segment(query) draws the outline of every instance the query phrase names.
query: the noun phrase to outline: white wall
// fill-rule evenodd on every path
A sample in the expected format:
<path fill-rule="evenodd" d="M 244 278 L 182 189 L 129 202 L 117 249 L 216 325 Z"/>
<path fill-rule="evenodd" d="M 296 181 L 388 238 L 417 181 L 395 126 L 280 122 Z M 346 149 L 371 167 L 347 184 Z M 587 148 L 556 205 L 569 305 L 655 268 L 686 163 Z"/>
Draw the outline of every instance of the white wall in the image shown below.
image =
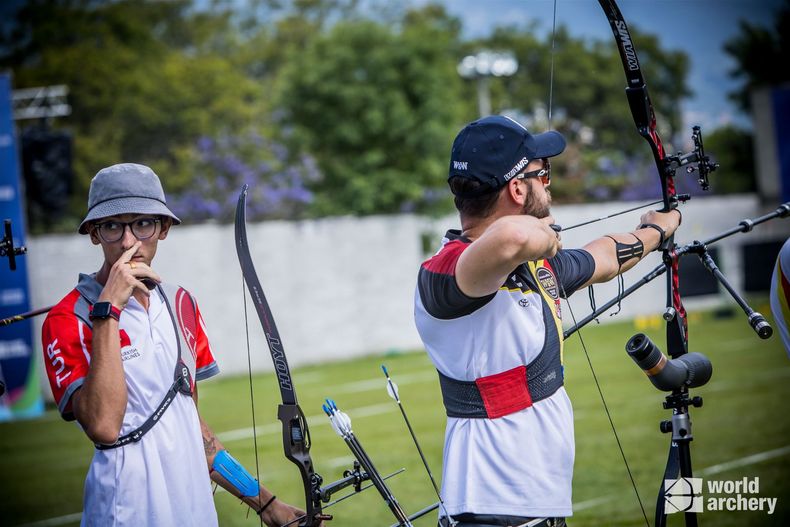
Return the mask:
<path fill-rule="evenodd" d="M 436 249 L 446 228 L 458 227 L 456 215 L 436 219 L 407 215 L 358 218 L 345 217 L 296 222 L 275 221 L 248 225 L 248 237 L 257 272 L 272 309 L 291 365 L 339 359 L 392 350 L 418 349 L 422 346 L 412 321 L 414 285 L 418 268 L 422 260 L 421 235 L 432 232 Z M 166 281 L 181 284 L 197 296 L 223 375 L 247 372 L 247 365 L 242 280 L 235 249 L 233 225 L 176 226 L 161 244 L 153 266 Z M 74 286 L 79 272 L 93 272 L 101 265 L 101 251 L 82 235 L 37 236 L 27 241 L 33 307 L 54 304 Z M 741 219 L 754 217 L 774 210 L 761 208 L 753 195 L 718 198 L 697 198 L 682 206 L 684 221 L 676 240 L 679 244 L 705 238 L 735 226 Z M 736 287 L 740 287 L 741 266 L 739 245 L 761 239 L 784 239 L 790 235 L 790 220 L 776 220 L 757 227 L 751 235 L 736 234 L 720 243 L 720 266 Z M 617 320 L 661 312 L 666 292 L 663 275 L 625 301 Z M 565 248 L 578 247 L 603 233 L 630 231 L 639 223 L 640 212 L 636 212 L 562 234 Z M 567 226 L 632 206 L 629 202 L 554 207 L 553 214 L 558 224 Z M 247 303 L 254 370 L 271 370 L 272 364 L 252 303 Z M 653 254 L 627 275 L 626 287 L 661 262 L 659 254 Z M 590 312 L 586 291 L 576 294 L 570 307 L 578 319 Z M 595 287 L 599 306 L 617 293 L 615 283 Z M 689 308 L 720 302 L 720 298 L 686 301 Z M 38 333 L 42 321 L 40 317 L 34 324 Z M 604 314 L 602 324 L 612 318 Z"/>

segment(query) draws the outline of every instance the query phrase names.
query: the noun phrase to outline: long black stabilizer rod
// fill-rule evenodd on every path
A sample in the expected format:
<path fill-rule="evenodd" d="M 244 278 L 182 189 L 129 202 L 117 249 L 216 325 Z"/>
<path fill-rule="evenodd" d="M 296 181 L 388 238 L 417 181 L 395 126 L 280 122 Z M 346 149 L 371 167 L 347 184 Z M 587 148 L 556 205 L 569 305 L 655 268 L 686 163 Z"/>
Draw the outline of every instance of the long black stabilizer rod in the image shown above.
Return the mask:
<path fill-rule="evenodd" d="M 699 242 L 677 247 L 676 252 L 679 257 L 695 250 L 700 244 L 706 246 L 738 233 L 748 233 L 756 226 L 776 218 L 784 218 L 790 216 L 790 202 L 780 205 L 775 211 L 756 218 L 742 220 L 737 226 Z M 656 267 L 631 286 L 627 288 L 620 294 L 596 309 L 563 333 L 565 339 L 595 319 L 622 300 L 649 282 L 666 272 L 666 268 L 663 263 Z"/>
<path fill-rule="evenodd" d="M 703 245 L 709 245 L 739 232 L 747 233 L 751 231 L 753 227 L 760 224 L 778 217 L 780 218 L 784 218 L 790 215 L 790 201 L 779 206 L 775 211 L 760 217 L 752 219 L 745 219 L 739 222 L 738 226 L 730 229 L 720 234 L 707 239 L 701 242 Z"/>
<path fill-rule="evenodd" d="M 416 512 L 408 517 L 408 521 L 412 521 L 421 517 L 435 510 L 440 507 L 440 502 L 436 502 L 436 503 Z M 390 527 L 399 527 L 403 524 L 394 524 Z"/>
<path fill-rule="evenodd" d="M 710 255 L 705 245 L 700 243 L 696 243 L 692 245 L 692 252 L 698 256 L 703 264 L 714 276 L 722 285 L 741 308 L 747 316 L 749 324 L 761 339 L 767 339 L 771 337 L 773 333 L 773 329 L 763 315 L 751 308 L 743 297 L 739 294 L 720 270 L 713 259 Z"/>
<path fill-rule="evenodd" d="M 624 290 L 621 294 L 615 297 L 596 309 L 591 313 L 578 321 L 575 325 L 571 327 L 563 333 L 564 339 L 566 339 L 588 323 L 596 319 L 602 314 L 625 298 L 629 296 L 634 292 L 643 286 L 666 272 L 666 266 L 662 263 L 645 275 L 637 282 Z"/>

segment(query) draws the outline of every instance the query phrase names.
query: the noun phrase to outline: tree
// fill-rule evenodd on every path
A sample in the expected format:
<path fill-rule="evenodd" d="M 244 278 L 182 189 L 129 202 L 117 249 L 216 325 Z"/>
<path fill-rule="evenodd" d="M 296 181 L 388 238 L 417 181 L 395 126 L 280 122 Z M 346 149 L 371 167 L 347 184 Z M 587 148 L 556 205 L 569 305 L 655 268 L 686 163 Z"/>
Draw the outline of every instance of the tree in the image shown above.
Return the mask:
<path fill-rule="evenodd" d="M 86 0 L 31 0 L 17 12 L 15 21 L 0 43 L 0 64 L 13 70 L 16 88 L 62 83 L 68 85 L 72 115 L 56 124 L 75 131 L 74 171 L 76 176 L 71 210 L 74 221 L 83 214 L 89 182 L 99 168 L 123 161 L 132 161 L 150 165 L 159 173 L 167 190 L 180 190 L 189 185 L 192 175 L 187 172 L 185 160 L 196 156 L 195 147 L 197 138 L 227 130 L 243 130 L 263 120 L 268 102 L 260 79 L 253 79 L 231 59 L 239 43 L 234 39 L 229 11 L 223 10 L 197 12 L 186 2 L 146 2 L 130 0 L 109 3 Z"/>
<path fill-rule="evenodd" d="M 293 140 L 315 155 L 325 178 L 315 185 L 316 197 L 314 212 L 320 215 L 352 212 L 357 214 L 390 213 L 427 207 L 432 198 L 431 188 L 445 188 L 447 154 L 459 121 L 459 79 L 455 71 L 458 26 L 439 8 L 431 5 L 421 12 L 407 15 L 397 28 L 370 20 L 341 21 L 311 42 L 303 52 L 289 56 L 277 100 L 286 112 L 285 122 L 294 126 Z"/>
<path fill-rule="evenodd" d="M 720 166 L 715 175 L 715 182 L 711 181 L 718 193 L 755 192 L 757 189 L 754 164 L 753 137 L 750 132 L 732 125 L 728 125 L 717 129 L 705 137 L 705 146 L 706 150 Z"/>
<path fill-rule="evenodd" d="M 557 27 L 553 52 L 550 32 L 543 41 L 537 37 L 537 27 L 533 25 L 524 27 L 514 25 L 495 29 L 491 36 L 465 45 L 470 50 L 483 48 L 513 50 L 520 65 L 517 75 L 491 84 L 494 108 L 507 108 L 534 133 L 553 128 L 563 133 L 569 143 L 565 153 L 553 163 L 559 175 L 552 186 L 552 194 L 558 201 L 571 202 L 593 199 L 640 199 L 654 196 L 656 191 L 652 183 L 657 180 L 650 151 L 635 130 L 633 118 L 624 95 L 625 81 L 622 65 L 616 46 L 611 40 L 591 41 L 571 36 L 563 25 Z M 635 44 L 665 142 L 669 143 L 680 127 L 682 121 L 679 100 L 692 94 L 686 83 L 689 67 L 689 59 L 684 53 L 662 49 L 658 38 L 631 28 Z M 551 89 L 553 122 L 547 122 Z"/>
<path fill-rule="evenodd" d="M 195 218 L 205 218 L 209 208 L 198 204 L 229 201 L 217 192 L 235 193 L 241 172 L 219 170 L 206 157 L 206 140 L 221 146 L 221 156 L 241 160 L 249 168 L 276 161 L 277 167 L 256 172 L 259 183 L 277 194 L 270 184 L 276 174 L 305 170 L 315 176 L 298 178 L 295 188 L 310 190 L 312 198 L 266 214 L 282 217 L 309 215 L 393 213 L 402 211 L 445 212 L 452 208 L 446 184 L 448 154 L 454 136 L 465 123 L 477 117 L 474 86 L 458 77 L 455 67 L 464 55 L 484 49 L 514 51 L 521 66 L 517 76 L 490 82 L 493 107 L 525 121 L 532 131 L 545 131 L 552 58 L 551 34 L 541 39 L 534 26 L 503 26 L 485 38 L 463 41 L 460 21 L 433 3 L 414 9 L 382 0 L 373 5 L 355 0 L 233 0 L 150 2 L 139 0 L 29 0 L 0 35 L 0 66 L 13 69 L 16 87 L 68 84 L 73 114 L 55 124 L 74 133 L 74 197 L 70 207 L 72 225 L 82 217 L 90 178 L 99 168 L 125 160 L 151 165 L 161 176 L 167 192 L 196 205 Z M 554 195 L 565 201 L 631 195 L 651 177 L 649 152 L 635 132 L 623 92 L 625 81 L 614 43 L 575 39 L 561 26 L 556 34 L 552 125 L 570 140 L 566 154 L 557 160 Z M 669 123 L 661 135 L 671 139 L 679 124 L 679 100 L 689 94 L 684 80 L 689 66 L 684 55 L 660 49 L 658 38 L 633 31 L 660 123 Z M 249 152 L 254 137 L 260 138 L 260 152 Z M 315 160 L 316 170 L 306 169 L 306 160 Z M 282 160 L 277 153 L 283 147 L 288 154 Z"/>
<path fill-rule="evenodd" d="M 285 145 L 262 137 L 253 130 L 246 133 L 216 137 L 202 137 L 197 142 L 198 159 L 189 165 L 194 175 L 188 188 L 181 192 L 171 194 L 168 202 L 171 209 L 180 219 L 190 222 L 209 221 L 231 222 L 234 217 L 238 192 L 245 184 L 250 186 L 249 191 L 250 197 L 247 209 L 247 218 L 252 221 L 266 219 L 296 219 L 302 217 L 315 196 L 306 187 L 309 183 L 320 180 L 321 175 L 313 159 L 305 153 L 295 160 Z"/>
<path fill-rule="evenodd" d="M 785 0 L 784 4 L 777 14 L 774 28 L 766 28 L 743 21 L 740 22 L 740 34 L 725 43 L 724 50 L 735 60 L 736 65 L 730 72 L 731 77 L 743 80 L 743 86 L 730 94 L 730 98 L 735 101 L 742 110 L 748 113 L 751 109 L 750 95 L 753 89 L 762 86 L 774 86 L 790 81 L 790 70 L 786 66 L 790 61 L 790 0 Z"/>

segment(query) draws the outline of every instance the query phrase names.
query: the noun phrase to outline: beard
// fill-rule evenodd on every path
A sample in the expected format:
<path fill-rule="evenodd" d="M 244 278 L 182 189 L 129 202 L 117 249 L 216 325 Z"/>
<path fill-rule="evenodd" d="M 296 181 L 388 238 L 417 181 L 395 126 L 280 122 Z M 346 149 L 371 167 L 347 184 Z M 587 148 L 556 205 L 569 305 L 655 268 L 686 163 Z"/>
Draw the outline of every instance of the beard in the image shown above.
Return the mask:
<path fill-rule="evenodd" d="M 547 198 L 545 203 L 541 202 L 539 198 L 534 191 L 530 188 L 527 195 L 526 194 L 525 202 L 522 208 L 522 214 L 529 215 L 541 219 L 550 216 L 551 195 L 549 190 L 545 188 L 545 193 Z"/>

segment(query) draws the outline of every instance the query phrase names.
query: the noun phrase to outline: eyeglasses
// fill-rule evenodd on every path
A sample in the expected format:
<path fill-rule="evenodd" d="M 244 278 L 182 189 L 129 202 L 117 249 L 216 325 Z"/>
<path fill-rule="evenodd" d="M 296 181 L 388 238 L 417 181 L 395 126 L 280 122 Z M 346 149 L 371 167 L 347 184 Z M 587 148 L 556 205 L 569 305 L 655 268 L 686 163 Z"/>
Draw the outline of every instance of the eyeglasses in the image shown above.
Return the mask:
<path fill-rule="evenodd" d="M 517 175 L 515 179 L 539 178 L 542 184 L 546 186 L 550 184 L 551 178 L 551 165 L 549 159 L 544 159 L 544 165 L 541 169 L 533 171 L 522 173 Z"/>
<path fill-rule="evenodd" d="M 156 231 L 157 224 L 162 222 L 160 218 L 143 217 L 145 218 L 139 218 L 131 222 L 109 221 L 95 224 L 95 227 L 102 239 L 107 243 L 113 243 L 119 241 L 124 235 L 126 226 L 129 226 L 132 233 L 138 240 L 144 240 L 153 236 Z"/>

